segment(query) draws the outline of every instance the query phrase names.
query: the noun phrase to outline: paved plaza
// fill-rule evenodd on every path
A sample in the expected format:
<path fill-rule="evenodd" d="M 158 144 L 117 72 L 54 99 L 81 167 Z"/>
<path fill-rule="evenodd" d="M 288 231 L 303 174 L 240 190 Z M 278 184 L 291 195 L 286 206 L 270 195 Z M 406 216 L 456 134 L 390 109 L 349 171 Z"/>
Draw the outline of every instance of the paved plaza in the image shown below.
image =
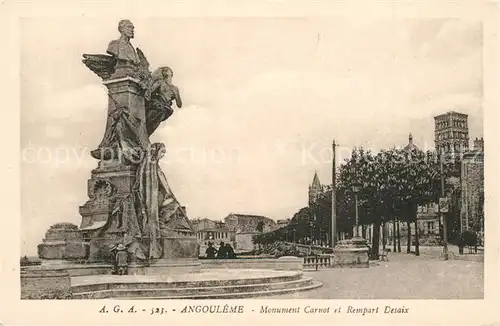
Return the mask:
<path fill-rule="evenodd" d="M 324 283 L 322 287 L 316 290 L 272 297 L 278 299 L 411 299 L 483 299 L 484 284 L 484 263 L 480 262 L 457 260 L 442 261 L 438 259 L 438 253 L 424 250 L 421 256 L 410 255 L 405 253 L 390 253 L 388 262 L 377 262 L 368 268 L 351 269 L 345 268 L 321 269 L 317 271 L 305 271 L 304 274 Z"/>

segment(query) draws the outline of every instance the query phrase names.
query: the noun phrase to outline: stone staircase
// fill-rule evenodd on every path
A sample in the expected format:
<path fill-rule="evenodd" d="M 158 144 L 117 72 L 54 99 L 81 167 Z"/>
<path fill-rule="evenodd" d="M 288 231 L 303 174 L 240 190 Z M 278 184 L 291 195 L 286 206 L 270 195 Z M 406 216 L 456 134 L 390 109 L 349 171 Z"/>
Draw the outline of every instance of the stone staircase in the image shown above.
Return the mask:
<path fill-rule="evenodd" d="M 280 273 L 274 272 L 273 275 L 262 277 L 251 277 L 218 279 L 211 279 L 185 280 L 141 280 L 139 276 L 134 279 L 121 279 L 117 277 L 108 281 L 89 284 L 78 284 L 72 285 L 72 299 L 106 299 L 110 298 L 117 299 L 219 299 L 245 298 L 278 295 L 315 289 L 321 287 L 322 283 L 305 276 L 300 272 L 284 272 Z M 227 272 L 222 269 L 221 273 Z"/>

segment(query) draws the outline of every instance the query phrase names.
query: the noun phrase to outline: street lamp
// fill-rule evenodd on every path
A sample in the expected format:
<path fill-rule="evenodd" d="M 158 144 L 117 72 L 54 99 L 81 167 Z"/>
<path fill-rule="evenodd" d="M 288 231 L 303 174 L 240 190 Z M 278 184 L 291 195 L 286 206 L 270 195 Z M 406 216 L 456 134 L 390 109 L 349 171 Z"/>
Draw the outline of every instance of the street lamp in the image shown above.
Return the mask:
<path fill-rule="evenodd" d="M 355 219 L 356 217 L 355 225 L 355 229 L 356 231 L 354 236 L 357 237 L 359 237 L 359 222 L 358 203 L 358 193 L 360 192 L 362 185 L 359 183 L 353 183 L 352 188 L 355 198 Z"/>

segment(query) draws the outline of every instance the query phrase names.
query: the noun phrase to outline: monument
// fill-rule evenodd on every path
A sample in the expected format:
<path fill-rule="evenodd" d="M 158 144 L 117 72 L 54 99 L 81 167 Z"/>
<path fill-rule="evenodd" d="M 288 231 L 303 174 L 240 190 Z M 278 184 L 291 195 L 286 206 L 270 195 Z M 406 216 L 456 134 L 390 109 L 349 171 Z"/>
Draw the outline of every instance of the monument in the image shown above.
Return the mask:
<path fill-rule="evenodd" d="M 151 72 L 145 54 L 131 45 L 130 41 L 134 36 L 134 26 L 129 20 L 121 20 L 118 27 L 121 37 L 110 42 L 106 54 L 84 54 L 83 63 L 102 80 L 108 91 L 107 120 L 102 141 L 90 154 L 97 162 L 97 167 L 92 171 L 87 186 L 88 199 L 79 209 L 81 217 L 80 227 L 63 221 L 50 227 L 38 249 L 41 265 L 21 267 L 21 299 L 71 299 L 134 298 L 186 299 L 209 298 L 236 298 L 290 293 L 318 288 L 323 284 L 303 275 L 301 259 L 294 257 L 283 259 L 246 259 L 244 263 L 233 260 L 201 265 L 196 235 L 184 208 L 176 198 L 159 163 L 166 150 L 163 143 L 151 143 L 149 138 L 161 124 L 173 114 L 173 104 L 180 108 L 182 104 L 179 89 L 172 84 L 173 71 L 170 67 L 162 66 Z"/>
<path fill-rule="evenodd" d="M 179 89 L 172 84 L 173 70 L 163 65 L 151 73 L 148 61 L 142 51 L 133 47 L 130 41 L 134 36 L 134 25 L 128 20 L 122 20 L 117 27 L 121 37 L 110 42 L 105 54 L 84 54 L 83 63 L 102 80 L 108 91 L 107 121 L 102 142 L 89 154 L 98 161 L 96 169 L 92 170 L 87 186 L 89 199 L 79 209 L 82 219 L 78 232 L 79 236 L 74 236 L 75 228 L 66 226 L 72 240 L 68 242 L 60 223 L 56 227 L 60 234 L 56 246 L 48 240 L 39 245 L 39 256 L 44 260 L 64 260 L 68 257 L 88 263 L 108 262 L 111 248 L 119 244 L 125 245 L 129 254 L 129 273 L 139 274 L 164 273 L 163 267 L 168 268 L 170 272 L 180 266 L 179 272 L 196 269 L 198 253 L 196 235 L 184 208 L 175 197 L 159 164 L 166 150 L 163 143 L 151 143 L 149 138 L 161 124 L 171 116 L 173 101 L 180 108 L 182 104 Z M 77 246 L 74 239 L 80 239 L 81 243 Z M 54 226 L 48 233 L 53 234 Z"/>

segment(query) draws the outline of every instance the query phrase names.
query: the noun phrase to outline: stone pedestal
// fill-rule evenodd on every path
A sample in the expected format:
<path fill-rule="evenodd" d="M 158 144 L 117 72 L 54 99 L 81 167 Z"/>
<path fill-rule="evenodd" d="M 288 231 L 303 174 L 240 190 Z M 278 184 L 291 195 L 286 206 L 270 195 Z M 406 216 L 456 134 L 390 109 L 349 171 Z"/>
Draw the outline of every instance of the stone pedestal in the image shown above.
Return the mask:
<path fill-rule="evenodd" d="M 135 213 L 128 209 L 120 208 L 125 210 L 119 219 L 113 219 L 113 214 L 114 206 L 118 200 L 131 196 L 136 177 L 136 168 L 132 166 L 125 166 L 118 162 L 109 162 L 101 161 L 97 169 L 94 169 L 88 182 L 87 188 L 89 199 L 79 210 L 82 217 L 80 228 L 84 237 L 89 243 L 90 248 L 89 257 L 89 261 L 101 261 L 106 260 L 109 253 L 107 249 L 109 245 L 119 243 L 123 238 L 126 228 L 126 224 L 129 218 L 135 218 Z M 101 229 L 106 225 L 106 232 L 102 234 Z"/>
<path fill-rule="evenodd" d="M 109 80 L 103 83 L 108 89 L 109 98 L 108 105 L 108 113 L 110 114 L 117 109 L 117 105 L 128 108 L 128 112 L 143 121 L 146 121 L 145 112 L 144 91 L 139 80 L 127 76 L 127 77 Z"/>
<path fill-rule="evenodd" d="M 126 110 L 129 115 L 138 119 L 137 123 L 134 127 L 139 135 L 138 138 L 147 140 L 148 136 L 146 126 L 146 114 L 144 94 L 144 90 L 139 80 L 129 77 L 123 77 L 123 78 L 108 80 L 103 83 L 108 89 L 108 116 L 103 140 L 97 149 L 91 151 L 91 156 L 97 159 L 110 161 L 115 160 L 121 161 L 122 157 L 119 149 L 111 147 L 106 142 L 108 134 L 112 129 L 113 120 L 111 117 L 117 115 L 117 111 L 122 109 Z M 147 144 L 140 144 L 143 146 L 149 145 Z"/>
<path fill-rule="evenodd" d="M 134 233 L 129 230 L 139 226 L 131 225 L 129 221 L 137 221 L 133 200 L 133 188 L 136 181 L 136 177 L 138 162 L 125 162 L 123 154 L 117 143 L 108 144 L 109 138 L 113 131 L 113 116 L 117 115 L 117 110 L 126 110 L 128 115 L 136 118 L 134 129 L 142 143 L 136 145 L 141 147 L 128 149 L 140 152 L 149 145 L 146 126 L 144 91 L 139 81 L 131 77 L 125 77 L 105 81 L 104 85 L 108 88 L 108 115 L 104 138 L 99 148 L 91 152 L 92 156 L 99 160 L 98 167 L 92 171 L 91 177 L 88 181 L 87 188 L 89 199 L 79 210 L 82 217 L 80 228 L 83 235 L 90 245 L 89 262 L 100 262 L 109 260 L 109 246 L 121 242 L 126 233 Z"/>
<path fill-rule="evenodd" d="M 42 243 L 38 245 L 38 256 L 43 260 L 63 261 L 67 260 L 74 261 L 83 260 L 88 257 L 89 247 L 88 243 L 85 243 L 83 238 L 79 231 L 77 226 L 70 223 L 58 223 L 51 226 L 46 233 Z"/>
<path fill-rule="evenodd" d="M 369 250 L 366 240 L 360 237 L 354 237 L 354 238 L 346 240 L 339 241 L 334 250 L 334 267 L 343 267 L 364 268 L 369 267 L 369 258 L 368 254 Z"/>
<path fill-rule="evenodd" d="M 171 236 L 169 237 L 164 237 L 161 239 L 163 248 L 163 254 L 162 258 L 165 259 L 190 258 L 198 258 L 198 245 L 197 241 L 196 236 L 189 237 Z"/>

